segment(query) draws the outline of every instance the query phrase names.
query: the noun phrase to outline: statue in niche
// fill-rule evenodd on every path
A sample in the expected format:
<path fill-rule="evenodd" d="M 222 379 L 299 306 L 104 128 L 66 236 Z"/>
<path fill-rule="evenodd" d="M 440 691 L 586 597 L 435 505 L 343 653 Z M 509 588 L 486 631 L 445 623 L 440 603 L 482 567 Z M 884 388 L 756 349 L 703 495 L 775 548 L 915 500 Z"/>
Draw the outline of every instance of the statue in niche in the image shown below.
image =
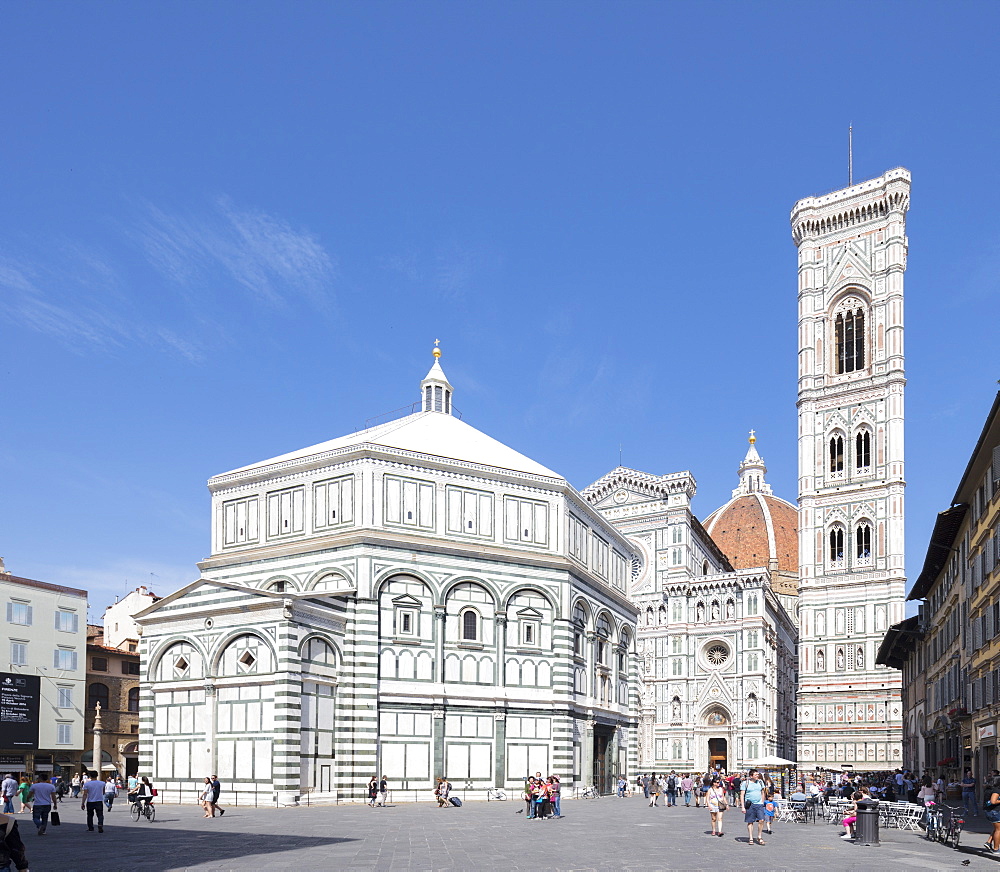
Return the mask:
<path fill-rule="evenodd" d="M 825 654 L 822 650 L 818 650 L 816 654 L 816 668 L 818 672 L 825 672 Z"/>
<path fill-rule="evenodd" d="M 864 655 L 863 648 L 858 647 L 856 655 L 856 665 L 858 669 L 864 669 Z"/>
<path fill-rule="evenodd" d="M 726 617 L 730 619 L 735 618 L 735 606 L 733 600 L 728 600 L 726 606 Z"/>
<path fill-rule="evenodd" d="M 681 717 L 681 711 L 680 700 L 675 697 L 672 702 L 672 721 L 679 721 Z"/>
<path fill-rule="evenodd" d="M 720 711 L 714 711 L 708 715 L 706 721 L 709 726 L 724 726 L 727 722 L 725 717 Z"/>
<path fill-rule="evenodd" d="M 711 608 L 711 620 L 718 620 L 720 617 L 720 609 L 718 601 L 713 601 Z"/>
<path fill-rule="evenodd" d="M 838 648 L 836 656 L 836 663 L 837 669 L 841 670 L 845 668 L 845 660 L 844 653 L 843 649 Z"/>
<path fill-rule="evenodd" d="M 755 697 L 749 696 L 747 703 L 747 715 L 748 719 L 756 719 L 757 715 L 757 705 Z"/>
<path fill-rule="evenodd" d="M 704 621 L 705 615 L 705 608 L 703 602 L 698 602 L 696 610 L 696 618 L 698 622 Z"/>

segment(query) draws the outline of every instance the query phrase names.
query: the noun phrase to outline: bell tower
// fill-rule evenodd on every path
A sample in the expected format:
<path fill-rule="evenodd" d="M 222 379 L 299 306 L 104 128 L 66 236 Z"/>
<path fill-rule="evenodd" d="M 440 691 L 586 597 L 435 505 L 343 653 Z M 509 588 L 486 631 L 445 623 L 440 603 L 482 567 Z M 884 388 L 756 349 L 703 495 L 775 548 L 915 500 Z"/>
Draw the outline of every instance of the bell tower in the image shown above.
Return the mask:
<path fill-rule="evenodd" d="M 837 768 L 847 762 L 859 770 L 893 768 L 901 764 L 901 714 L 899 672 L 874 663 L 885 629 L 904 618 L 904 402 L 903 283 L 907 252 L 905 221 L 909 203 L 911 175 L 899 167 L 881 176 L 826 195 L 799 200 L 791 212 L 792 236 L 798 250 L 798 392 L 800 623 L 797 757 L 800 766 Z"/>

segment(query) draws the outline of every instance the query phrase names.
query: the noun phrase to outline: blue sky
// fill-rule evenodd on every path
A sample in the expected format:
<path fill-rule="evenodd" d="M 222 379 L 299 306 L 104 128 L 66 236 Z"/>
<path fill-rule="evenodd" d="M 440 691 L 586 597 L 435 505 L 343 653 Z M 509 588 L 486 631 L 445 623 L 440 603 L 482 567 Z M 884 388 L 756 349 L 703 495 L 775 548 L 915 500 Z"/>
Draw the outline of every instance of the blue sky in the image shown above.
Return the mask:
<path fill-rule="evenodd" d="M 436 337 L 464 419 L 585 487 L 619 462 L 659 474 L 689 468 L 700 483 L 695 511 L 703 518 L 728 497 L 752 426 L 777 494 L 795 500 L 796 267 L 787 214 L 797 198 L 845 186 L 847 125 L 854 124 L 856 180 L 902 164 L 913 172 L 907 300 L 907 570 L 916 578 L 935 513 L 947 507 L 996 391 L 999 244 L 997 3 L 85 3 L 3 2 L 0 71 L 6 84 L 0 155 L 0 552 L 14 574 L 88 588 L 94 612 L 140 582 L 164 593 L 194 578 L 209 549 L 208 476 L 358 429 L 368 418 L 414 401 Z"/>

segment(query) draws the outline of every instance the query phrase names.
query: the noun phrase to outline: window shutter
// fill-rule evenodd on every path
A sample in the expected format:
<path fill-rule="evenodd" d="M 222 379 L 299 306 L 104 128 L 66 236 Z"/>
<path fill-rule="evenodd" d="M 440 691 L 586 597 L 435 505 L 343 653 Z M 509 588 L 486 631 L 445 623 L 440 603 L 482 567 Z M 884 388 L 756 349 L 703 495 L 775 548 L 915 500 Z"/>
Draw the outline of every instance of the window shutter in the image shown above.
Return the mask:
<path fill-rule="evenodd" d="M 6 605 L 6 619 L 9 624 L 13 621 L 13 603 L 9 601 Z"/>
<path fill-rule="evenodd" d="M 58 648 L 54 652 L 54 661 L 53 659 L 54 668 L 60 668 L 60 652 Z"/>
<path fill-rule="evenodd" d="M 1000 482 L 1000 446 L 995 446 L 993 450 L 993 476 L 994 482 Z"/>

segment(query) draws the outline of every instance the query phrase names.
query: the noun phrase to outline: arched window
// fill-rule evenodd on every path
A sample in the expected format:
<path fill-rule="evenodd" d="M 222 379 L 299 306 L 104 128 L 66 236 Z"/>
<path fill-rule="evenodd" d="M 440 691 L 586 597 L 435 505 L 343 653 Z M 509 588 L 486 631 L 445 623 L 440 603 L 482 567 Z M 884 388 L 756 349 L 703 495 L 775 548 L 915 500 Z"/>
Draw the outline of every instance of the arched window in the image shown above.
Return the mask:
<path fill-rule="evenodd" d="M 835 336 L 837 359 L 837 374 L 854 372 L 865 367 L 865 338 L 864 311 L 860 307 L 837 314 L 835 321 Z"/>
<path fill-rule="evenodd" d="M 127 710 L 131 713 L 139 713 L 139 694 L 140 692 L 138 687 L 134 687 L 129 690 L 128 695 Z"/>
<path fill-rule="evenodd" d="M 462 614 L 462 639 L 466 641 L 478 641 L 479 619 L 478 614 L 472 609 L 467 609 Z"/>
<path fill-rule="evenodd" d="M 868 469 L 871 465 L 871 435 L 869 431 L 863 430 L 856 435 L 855 456 L 856 470 Z"/>
<path fill-rule="evenodd" d="M 109 689 L 107 685 L 99 682 L 95 682 L 90 685 L 88 691 L 88 708 L 96 708 L 96 703 L 100 703 L 102 710 L 107 710 L 109 706 Z"/>
<path fill-rule="evenodd" d="M 579 603 L 574 607 L 573 622 L 573 637 L 574 655 L 581 657 L 584 655 L 584 634 L 587 616 L 586 609 Z M 651 623 L 652 615 L 651 607 L 647 612 L 647 623 Z"/>
<path fill-rule="evenodd" d="M 842 436 L 838 434 L 831 437 L 829 444 L 829 471 L 832 473 L 843 472 L 844 468 L 844 440 Z"/>
<path fill-rule="evenodd" d="M 840 527 L 835 527 L 830 530 L 829 536 L 830 550 L 830 561 L 843 561 L 844 557 L 844 530 Z"/>
<path fill-rule="evenodd" d="M 707 560 L 703 562 L 702 574 L 706 576 L 709 575 L 709 564 Z"/>
<path fill-rule="evenodd" d="M 856 557 L 860 560 L 868 560 L 871 556 L 871 526 L 866 522 L 862 522 L 857 526 L 855 539 L 856 549 Z"/>

